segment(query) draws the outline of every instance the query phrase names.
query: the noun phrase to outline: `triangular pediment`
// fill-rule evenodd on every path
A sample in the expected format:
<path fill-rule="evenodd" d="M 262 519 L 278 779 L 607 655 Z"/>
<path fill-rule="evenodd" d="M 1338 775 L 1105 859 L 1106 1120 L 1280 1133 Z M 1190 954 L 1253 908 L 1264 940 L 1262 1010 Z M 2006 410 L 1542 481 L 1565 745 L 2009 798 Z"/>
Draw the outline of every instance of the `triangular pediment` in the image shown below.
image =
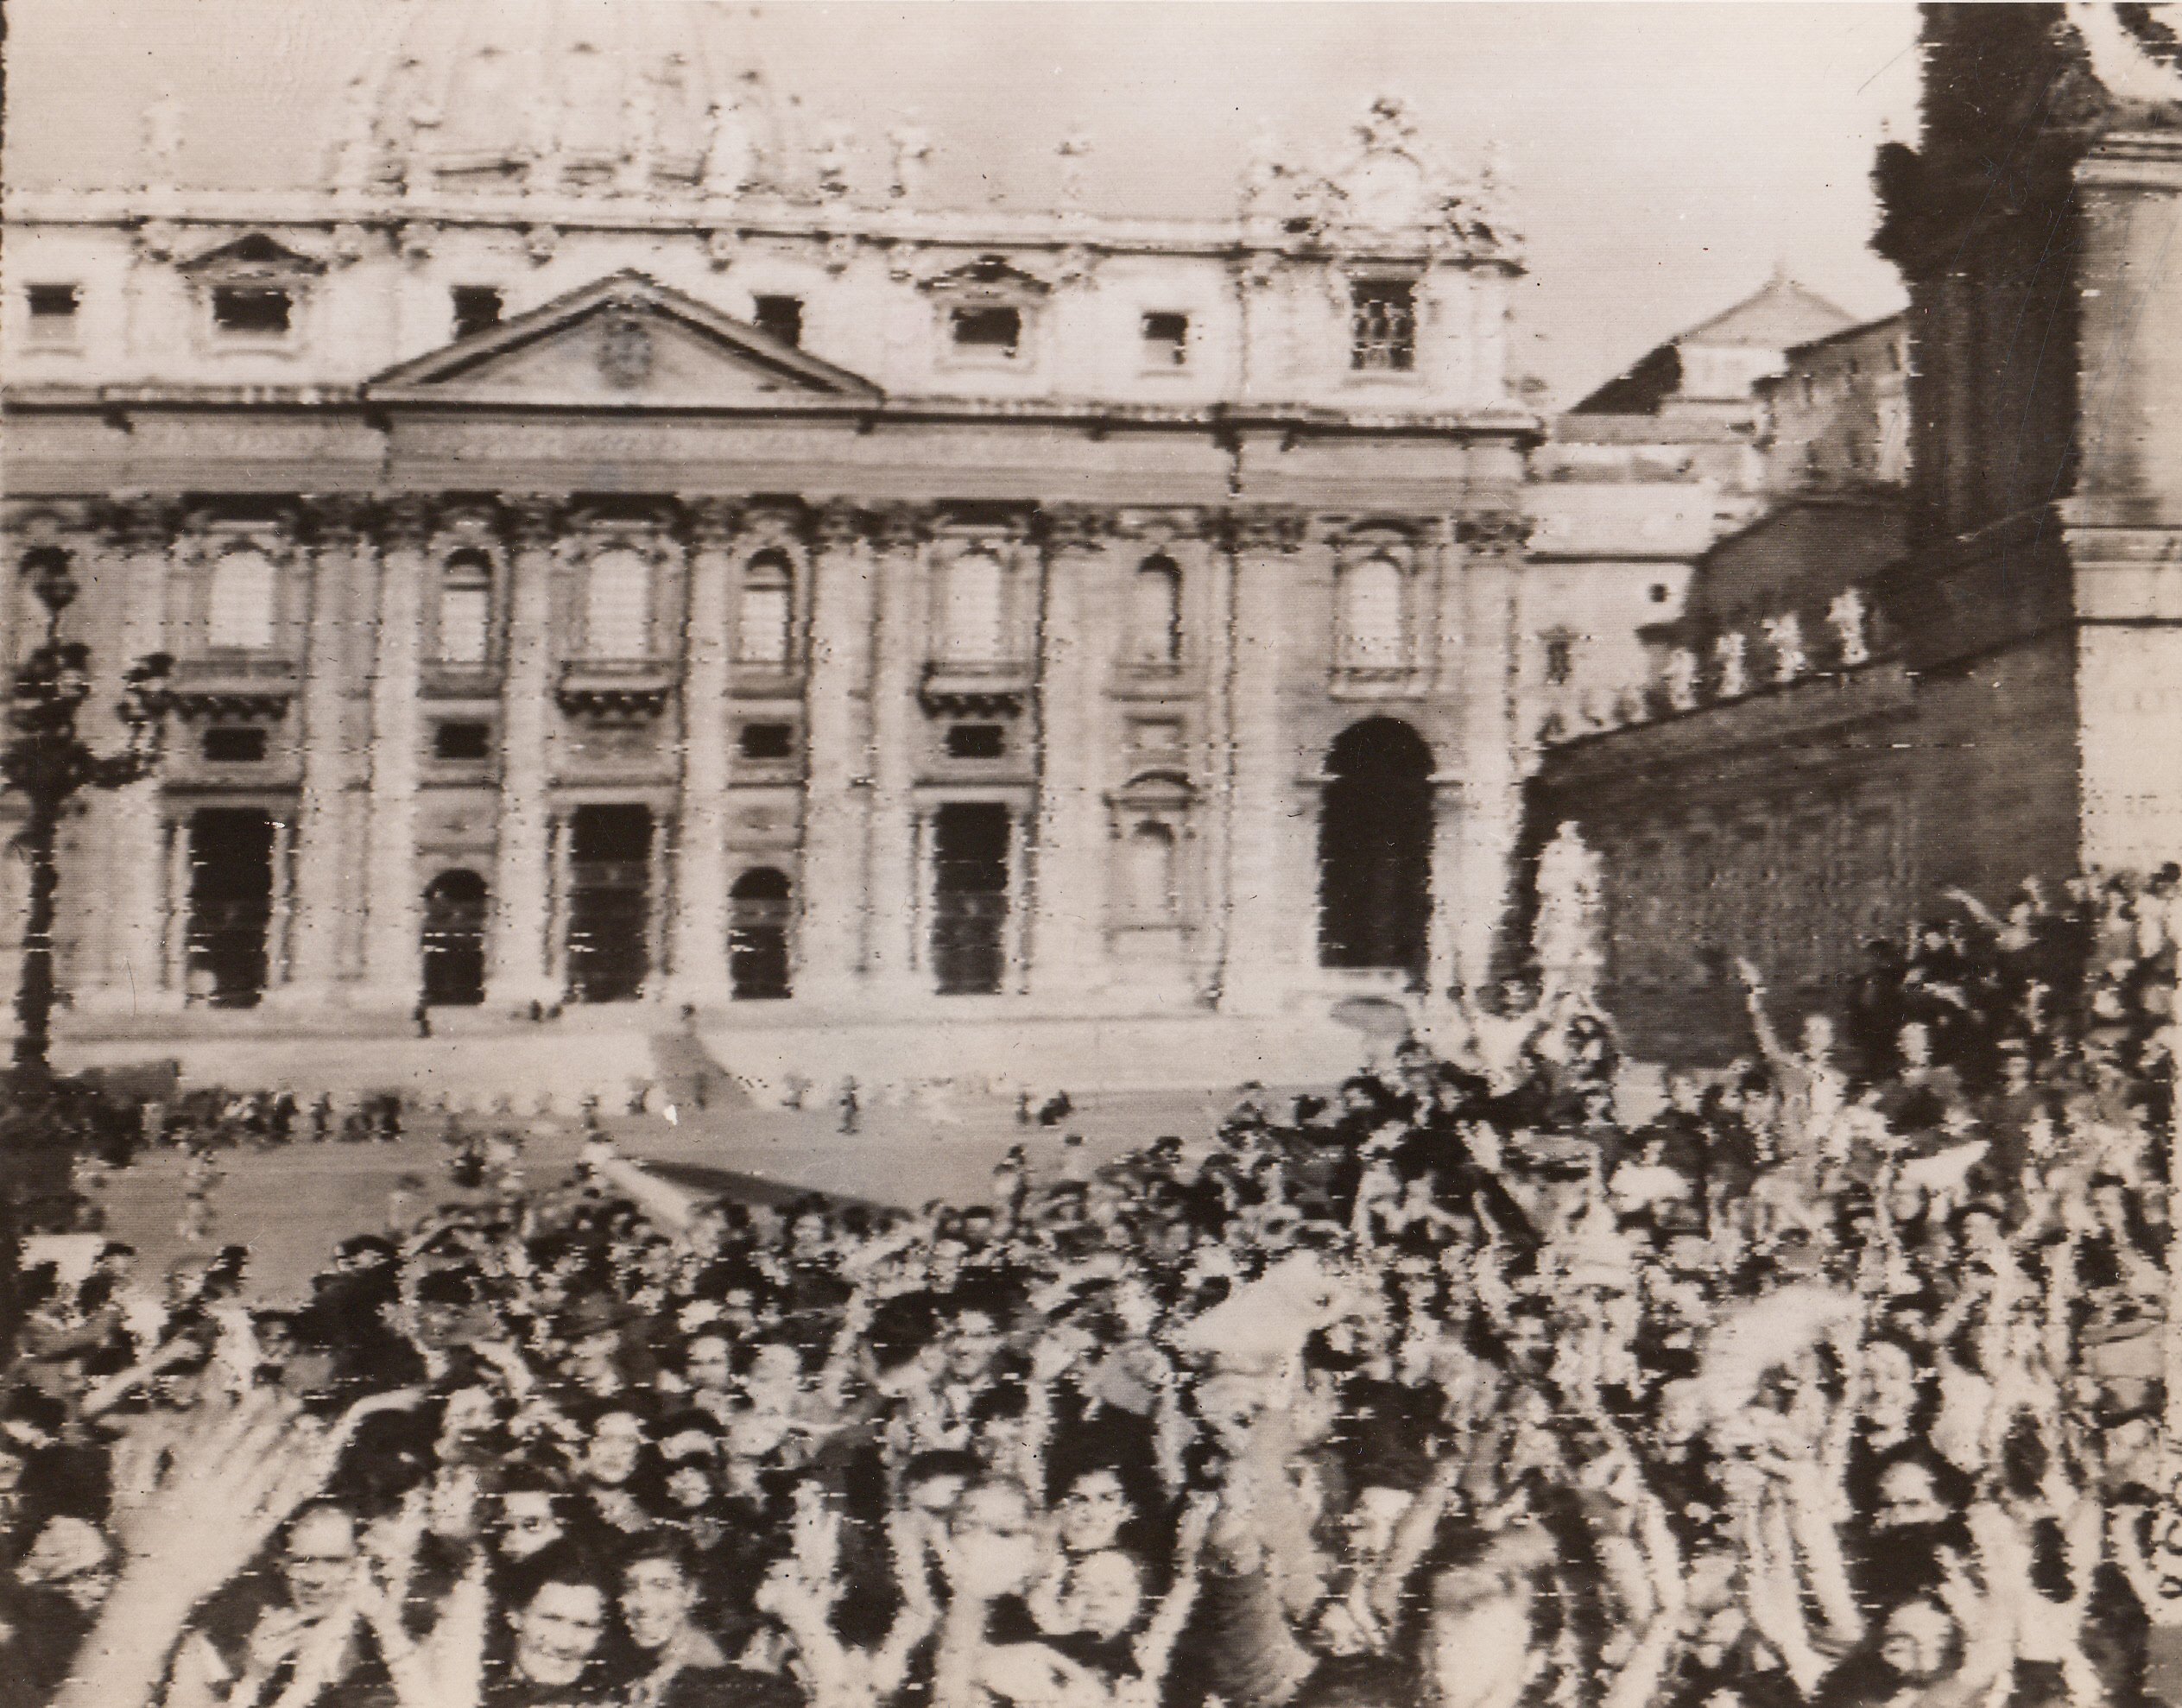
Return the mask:
<path fill-rule="evenodd" d="M 585 407 L 731 408 L 878 399 L 877 387 L 639 273 L 622 272 L 579 289 L 540 307 L 384 372 L 368 385 L 367 394 L 382 402 L 412 400 Z"/>
<path fill-rule="evenodd" d="M 221 281 L 234 279 L 292 276 L 298 274 L 318 275 L 326 271 L 326 263 L 290 250 L 263 232 L 252 232 L 222 244 L 177 265 L 179 271 L 201 280 Z"/>
<path fill-rule="evenodd" d="M 1053 288 L 1043 280 L 1019 268 L 1000 255 L 989 255 L 923 282 L 922 288 L 940 294 L 991 296 L 1013 298 L 1045 296 Z"/>

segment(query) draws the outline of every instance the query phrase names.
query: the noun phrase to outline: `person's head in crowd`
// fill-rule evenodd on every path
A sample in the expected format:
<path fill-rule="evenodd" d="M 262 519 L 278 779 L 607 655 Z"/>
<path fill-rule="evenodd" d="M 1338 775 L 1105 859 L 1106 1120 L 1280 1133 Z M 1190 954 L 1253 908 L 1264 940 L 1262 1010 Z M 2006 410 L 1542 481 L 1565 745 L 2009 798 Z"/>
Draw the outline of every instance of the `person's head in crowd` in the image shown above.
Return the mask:
<path fill-rule="evenodd" d="M 947 1517 L 947 1539 L 952 1559 L 950 1572 L 960 1587 L 987 1597 L 1020 1594 L 1036 1581 L 1045 1567 L 1045 1551 L 1036 1509 L 1021 1484 L 1006 1477 L 988 1477 L 967 1487 L 955 1502 Z"/>
<path fill-rule="evenodd" d="M 534 1558 L 515 1588 L 505 1617 L 514 1634 L 511 1664 L 514 1673 L 525 1683 L 550 1686 L 574 1686 L 587 1684 L 606 1635 L 617 1587 L 601 1568 L 564 1546 Z"/>
<path fill-rule="evenodd" d="M 950 1513 L 966 1489 L 983 1473 L 983 1463 L 976 1455 L 963 1450 L 939 1449 L 916 1454 L 908 1461 L 901 1477 L 902 1498 L 908 1511 L 941 1519 Z"/>
<path fill-rule="evenodd" d="M 680 1532 L 655 1528 L 639 1534 L 621 1555 L 619 1609 L 630 1641 L 641 1650 L 655 1654 L 690 1643 L 702 1594 L 689 1543 Z"/>
<path fill-rule="evenodd" d="M 355 1583 L 362 1552 L 356 1516 L 343 1506 L 330 1501 L 317 1501 L 305 1506 L 284 1528 L 277 1563 L 290 1606 L 307 1620 L 315 1621 L 329 1616 L 341 1605 Z"/>
<path fill-rule="evenodd" d="M 1941 1469 L 1935 1462 L 1921 1456 L 1901 1458 L 1885 1467 L 1879 1475 L 1872 1521 L 1875 1529 L 1886 1530 L 1947 1524 L 1957 1516 L 1957 1509 L 1943 1497 Z"/>
<path fill-rule="evenodd" d="M 1959 1669 L 1963 1661 L 1963 1635 L 1956 1618 L 1935 1598 L 1921 1596 L 1906 1601 L 1890 1610 L 1882 1624 L 1878 1654 L 1882 1665 L 1903 1690 L 1922 1689 L 1939 1683 Z"/>
<path fill-rule="evenodd" d="M 1145 1606 L 1144 1572 L 1134 1557 L 1120 1549 L 1108 1548 L 1080 1557 L 1069 1571 L 1063 1611 L 1074 1629 L 1104 1641 L 1121 1636 L 1135 1627 Z"/>
<path fill-rule="evenodd" d="M 1115 1547 L 1125 1528 L 1138 1515 L 1135 1506 L 1117 1469 L 1102 1465 L 1081 1471 L 1068 1480 L 1057 1508 L 1059 1533 L 1062 1544 L 1072 1554 L 1085 1555 Z"/>
<path fill-rule="evenodd" d="M 722 1430 L 718 1421 L 705 1410 L 692 1408 L 664 1418 L 657 1427 L 656 1452 L 659 1464 L 659 1500 L 668 1511 L 692 1512 L 707 1506 L 721 1490 Z"/>
<path fill-rule="evenodd" d="M 63 1596 L 82 1613 L 96 1611 L 112 1587 L 116 1570 L 112 1547 L 98 1527 L 83 1517 L 62 1513 L 47 1521 L 14 1568 L 15 1578 L 22 1586 L 44 1588 Z"/>
<path fill-rule="evenodd" d="M 440 1401 L 435 1452 L 440 1463 L 478 1463 L 492 1455 L 496 1446 L 496 1433 L 505 1421 L 509 1408 L 490 1386 L 474 1384 L 449 1391 Z"/>
<path fill-rule="evenodd" d="M 732 1344 L 725 1335 L 703 1332 L 693 1335 L 683 1347 L 680 1370 L 684 1383 L 690 1391 L 718 1395 L 728 1393 L 732 1384 Z"/>
<path fill-rule="evenodd" d="M 565 1483 L 554 1473 L 525 1460 L 506 1464 L 499 1475 L 491 1531 L 495 1549 L 503 1562 L 515 1563 L 529 1559 L 567 1536 Z"/>
<path fill-rule="evenodd" d="M 585 1408 L 581 1415 L 582 1443 L 575 1467 L 579 1476 L 594 1485 L 617 1489 L 629 1483 L 643 1465 L 647 1458 L 648 1433 L 643 1415 L 630 1408 L 604 1401 Z"/>
<path fill-rule="evenodd" d="M 416 1338 L 424 1347 L 439 1351 L 495 1338 L 499 1332 L 499 1320 L 492 1292 L 484 1275 L 471 1266 L 462 1266 L 435 1269 L 423 1275 L 416 1284 Z"/>
<path fill-rule="evenodd" d="M 366 1234 L 351 1237 L 340 1242 L 335 1249 L 337 1268 L 343 1272 L 351 1274 L 367 1273 L 395 1265 L 400 1253 L 393 1242 L 381 1236 Z"/>

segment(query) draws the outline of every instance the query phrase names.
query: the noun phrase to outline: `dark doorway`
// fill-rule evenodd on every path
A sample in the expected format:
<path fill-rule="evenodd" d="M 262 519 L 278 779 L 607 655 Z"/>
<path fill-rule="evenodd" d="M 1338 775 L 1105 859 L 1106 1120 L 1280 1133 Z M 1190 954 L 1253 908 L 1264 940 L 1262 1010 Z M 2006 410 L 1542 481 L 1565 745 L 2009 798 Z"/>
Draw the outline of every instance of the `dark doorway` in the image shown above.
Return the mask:
<path fill-rule="evenodd" d="M 573 1001 L 588 1003 L 629 1000 L 641 996 L 649 969 L 650 908 L 649 882 L 654 823 L 651 809 L 640 806 L 583 806 L 573 812 L 571 825 L 571 886 L 567 949 L 568 987 Z"/>
<path fill-rule="evenodd" d="M 731 886 L 729 954 L 732 997 L 737 1000 L 785 999 L 791 995 L 788 932 L 791 895 L 789 879 L 777 869 L 758 868 L 743 873 Z"/>
<path fill-rule="evenodd" d="M 1002 990 L 1005 967 L 1004 933 L 1009 905 L 1009 813 L 1005 804 L 957 803 L 939 807 L 934 819 L 934 918 L 931 948 L 939 994 L 998 994 Z"/>
<path fill-rule="evenodd" d="M 1329 753 L 1319 837 L 1320 962 L 1327 967 L 1401 969 L 1420 982 L 1425 976 L 1431 907 L 1430 878 L 1433 824 L 1431 750 L 1413 729 L 1396 719 L 1376 718 L 1354 725 L 1337 738 Z"/>
<path fill-rule="evenodd" d="M 214 1007 L 254 1007 L 262 996 L 268 978 L 268 933 L 273 911 L 275 824 L 269 813 L 261 809 L 219 808 L 195 812 L 188 825 L 191 876 L 187 952 L 189 990 Z"/>
<path fill-rule="evenodd" d="M 424 1002 L 434 1006 L 465 1006 L 483 1003 L 485 993 L 485 936 L 489 891 L 484 877 L 468 870 L 454 870 L 441 874 L 425 889 L 422 946 Z"/>

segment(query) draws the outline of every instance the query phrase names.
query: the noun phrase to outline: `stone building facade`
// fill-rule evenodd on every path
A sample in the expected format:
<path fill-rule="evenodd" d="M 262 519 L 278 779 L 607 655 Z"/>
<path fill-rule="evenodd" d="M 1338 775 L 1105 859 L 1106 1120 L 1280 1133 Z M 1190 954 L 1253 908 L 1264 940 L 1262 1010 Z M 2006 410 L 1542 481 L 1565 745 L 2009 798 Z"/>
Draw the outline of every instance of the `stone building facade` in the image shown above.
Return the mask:
<path fill-rule="evenodd" d="M 2182 200 L 2182 84 L 2170 39 L 2129 7 L 1927 7 L 1924 138 L 1917 150 L 1889 144 L 1878 161 L 1884 219 L 1874 244 L 1900 267 L 1912 298 L 1906 317 L 1806 344 L 1773 386 L 1773 456 L 1796 490 L 1698 564 L 1684 618 L 1654 637 L 1652 677 L 1609 729 L 1575 733 L 1551 747 L 1533 787 L 1534 835 L 1572 819 L 1604 862 L 1613 1002 L 1637 1049 L 1671 1057 L 1732 1047 L 1738 1034 L 1735 957 L 1755 960 L 1779 998 L 1812 1009 L 1837 1003 L 1870 939 L 1898 935 L 1953 885 L 1999 899 L 2025 876 L 2088 868 L 2150 870 L 2182 850 L 2182 300 L 2172 259 Z"/>
<path fill-rule="evenodd" d="M 1490 179 L 1452 172 L 1389 102 L 1365 115 L 1330 169 L 1258 161 L 1231 220 L 1132 222 L 1085 212 L 1066 144 L 1061 206 L 1039 217 L 933 209 L 921 199 L 922 138 L 904 133 L 876 191 L 841 138 L 800 147 L 759 82 L 678 35 L 703 8 L 555 9 L 540 87 L 515 100 L 489 6 L 416 9 L 469 29 L 404 47 L 351 94 L 319 187 L 254 195 L 171 186 L 172 116 L 153 115 L 144 187 L 8 197 L 4 411 L 9 561 L 63 553 L 85 593 L 64 623 L 92 647 L 103 707 L 132 660 L 173 654 L 166 764 L 155 781 L 96 800 L 66 832 L 60 952 L 76 1026 L 171 1026 L 238 1009 L 269 1024 L 406 1013 L 420 1001 L 506 1015 L 562 1003 L 780 1004 L 808 1015 L 1264 1013 L 1358 990 L 1443 990 L 1489 964 L 1521 783 L 1510 656 L 1519 617 L 1524 459 L 1538 426 L 1507 390 L 1503 324 L 1521 256 Z M 18 577 L 0 606 L 17 658 L 44 620 Z"/>

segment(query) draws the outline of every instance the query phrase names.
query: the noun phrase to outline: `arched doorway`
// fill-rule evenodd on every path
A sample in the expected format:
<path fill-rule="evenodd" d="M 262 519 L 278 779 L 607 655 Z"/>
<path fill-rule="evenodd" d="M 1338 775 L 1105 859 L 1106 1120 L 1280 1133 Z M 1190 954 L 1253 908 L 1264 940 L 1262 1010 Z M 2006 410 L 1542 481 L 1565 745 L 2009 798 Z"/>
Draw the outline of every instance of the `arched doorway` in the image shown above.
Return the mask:
<path fill-rule="evenodd" d="M 484 1001 L 484 942 L 489 891 L 484 879 L 474 871 L 458 869 L 441 873 L 425 890 L 422 936 L 423 1000 L 434 1006 L 476 1006 Z"/>
<path fill-rule="evenodd" d="M 1328 754 L 1319 836 L 1319 933 L 1321 965 L 1330 967 L 1400 969 L 1419 981 L 1425 977 L 1431 911 L 1431 862 L 1433 827 L 1431 750 L 1413 728 L 1397 719 L 1373 718 L 1352 726 L 1338 737 Z"/>
<path fill-rule="evenodd" d="M 206 808 L 193 813 L 188 828 L 191 872 L 187 948 L 190 997 L 219 1007 L 250 1007 L 260 1001 L 269 974 L 268 935 L 273 912 L 275 824 L 269 813 L 257 808 Z"/>
<path fill-rule="evenodd" d="M 773 868 L 756 868 L 743 874 L 730 887 L 730 971 L 732 997 L 737 1000 L 785 999 L 791 996 L 788 930 L 792 889 L 787 875 Z"/>

